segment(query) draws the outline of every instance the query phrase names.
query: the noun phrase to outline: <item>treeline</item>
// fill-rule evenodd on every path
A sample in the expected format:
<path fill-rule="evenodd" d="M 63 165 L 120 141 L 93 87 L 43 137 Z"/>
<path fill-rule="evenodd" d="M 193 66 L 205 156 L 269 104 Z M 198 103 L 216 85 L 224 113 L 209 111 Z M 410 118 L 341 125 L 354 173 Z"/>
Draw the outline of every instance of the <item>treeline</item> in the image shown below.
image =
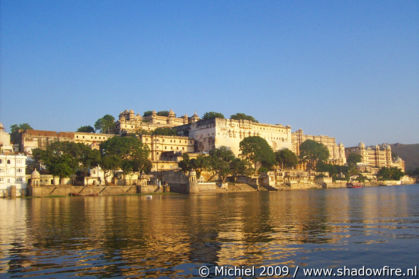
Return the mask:
<path fill-rule="evenodd" d="M 252 175 L 256 175 L 267 172 L 274 169 L 284 169 L 295 168 L 299 162 L 310 162 L 314 165 L 327 159 L 329 155 L 326 147 L 318 143 L 312 144 L 311 141 L 301 146 L 301 150 L 302 156 L 297 157 L 296 154 L 287 148 L 274 152 L 265 139 L 258 136 L 244 138 L 240 143 L 240 154 L 239 158 L 235 157 L 234 153 L 226 147 L 215 148 L 209 152 L 208 156 L 201 154 L 196 158 L 190 159 L 188 154 L 183 154 L 183 161 L 179 162 L 179 167 L 186 173 L 194 170 L 199 178 L 203 170 L 212 172 L 218 176 L 220 181 L 223 182 L 230 176 L 234 178 L 242 175 L 247 176 Z"/>
<path fill-rule="evenodd" d="M 69 177 L 77 173 L 82 173 L 87 174 L 88 170 L 93 167 L 99 166 L 106 171 L 110 171 L 120 169 L 125 173 L 134 172 L 147 173 L 151 171 L 151 162 L 148 157 L 150 151 L 147 145 L 143 144 L 137 137 L 130 136 L 124 137 L 113 137 L 102 143 L 99 150 L 92 149 L 88 146 L 81 143 L 67 142 L 55 142 L 47 146 L 46 150 L 34 149 L 33 152 L 34 164 L 31 166 L 39 168 L 42 166 L 49 173 L 55 176 L 64 177 Z"/>

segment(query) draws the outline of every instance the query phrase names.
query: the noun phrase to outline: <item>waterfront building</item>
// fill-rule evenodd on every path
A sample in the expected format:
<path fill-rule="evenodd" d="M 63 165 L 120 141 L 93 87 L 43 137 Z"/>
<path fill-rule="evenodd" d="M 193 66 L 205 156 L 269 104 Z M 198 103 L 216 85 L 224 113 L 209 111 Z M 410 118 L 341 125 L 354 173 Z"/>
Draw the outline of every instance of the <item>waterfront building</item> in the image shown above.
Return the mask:
<path fill-rule="evenodd" d="M 149 131 L 153 131 L 157 128 L 166 127 L 173 127 L 183 125 L 190 123 L 195 122 L 199 120 L 199 116 L 195 113 L 192 117 L 188 117 L 186 114 L 181 117 L 176 117 L 176 114 L 171 110 L 169 111 L 168 116 L 159 115 L 154 109 L 152 113 L 146 116 L 142 116 L 139 114 L 135 114 L 133 110 L 125 110 L 119 114 L 119 119 L 116 124 L 117 130 L 119 134 L 135 133 L 141 130 Z"/>
<path fill-rule="evenodd" d="M 183 136 L 175 136 L 153 135 L 139 135 L 141 142 L 145 144 L 149 147 L 150 151 L 149 159 L 152 161 L 152 171 L 172 170 L 178 167 L 178 162 L 183 153 L 193 153 L 195 149 L 195 142 L 193 139 Z"/>
<path fill-rule="evenodd" d="M 17 154 L 13 153 L 12 146 L 10 142 L 10 135 L 5 131 L 3 126 L 0 122 L 0 197 L 4 197 L 16 195 L 17 196 L 21 196 L 25 195 L 26 189 L 27 184 L 26 183 L 25 170 L 26 172 L 26 156 L 21 154 Z M 12 193 L 13 190 L 16 193 Z"/>
<path fill-rule="evenodd" d="M 361 155 L 361 161 L 358 165 L 361 167 L 373 168 L 377 169 L 375 170 L 376 172 L 379 168 L 386 167 L 395 167 L 400 168 L 404 173 L 405 169 L 405 162 L 400 158 L 393 158 L 392 155 L 391 146 L 387 144 L 380 146 L 379 145 L 366 147 L 364 143 L 361 142 L 357 147 L 352 147 L 346 148 L 346 155 L 349 155 L 351 153 L 355 153 Z M 374 171 L 373 169 L 369 171 Z"/>
<path fill-rule="evenodd" d="M 300 154 L 300 146 L 304 141 L 308 140 L 312 140 L 316 142 L 324 144 L 328 148 L 329 152 L 329 163 L 337 165 L 345 165 L 346 163 L 345 149 L 343 144 L 341 143 L 338 145 L 335 138 L 327 136 L 321 135 L 317 136 L 304 134 L 302 129 L 300 129 L 292 133 L 292 150 L 298 157 Z"/>
<path fill-rule="evenodd" d="M 237 120 L 231 119 L 213 118 L 215 119 L 202 120 L 177 127 L 176 128 L 179 135 L 186 136 L 195 140 L 196 152 L 209 152 L 211 149 L 225 146 L 231 149 L 237 157 L 240 153 L 239 144 L 244 138 L 252 136 L 259 136 L 265 139 L 274 151 L 285 148 L 292 149 L 291 132 L 291 127 L 278 124 L 275 125 L 259 123 L 247 120 Z"/>

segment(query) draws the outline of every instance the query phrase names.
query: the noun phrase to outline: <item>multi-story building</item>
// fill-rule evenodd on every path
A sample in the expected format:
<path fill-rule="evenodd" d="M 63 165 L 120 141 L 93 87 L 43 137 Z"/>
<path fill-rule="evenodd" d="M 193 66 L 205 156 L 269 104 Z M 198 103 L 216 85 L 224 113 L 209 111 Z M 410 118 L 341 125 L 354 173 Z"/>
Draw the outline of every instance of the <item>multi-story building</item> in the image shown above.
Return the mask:
<path fill-rule="evenodd" d="M 357 147 L 350 147 L 345 149 L 347 156 L 351 153 L 355 153 L 361 155 L 361 162 L 358 164 L 361 166 L 373 168 L 377 168 L 378 169 L 384 167 L 395 167 L 400 168 L 404 173 L 405 169 L 405 162 L 400 158 L 393 160 L 392 155 L 391 146 L 385 144 L 381 146 L 377 145 L 373 147 L 371 146 L 366 147 L 364 143 L 361 142 Z"/>
<path fill-rule="evenodd" d="M 101 143 L 115 136 L 115 134 L 110 134 L 92 133 L 78 132 L 74 132 L 73 141 L 76 143 L 82 143 L 87 145 L 93 149 L 99 149 Z"/>
<path fill-rule="evenodd" d="M 231 149 L 237 157 L 240 153 L 239 143 L 245 138 L 251 136 L 259 136 L 265 139 L 273 149 L 275 151 L 285 148 L 292 149 L 291 132 L 291 127 L 289 126 L 266 124 L 259 123 L 246 120 L 239 120 L 215 118 L 214 119 L 202 120 L 185 125 L 176 127 L 179 135 L 187 136 L 195 140 L 196 151 L 201 152 L 209 152 L 211 149 L 225 146 Z"/>
<path fill-rule="evenodd" d="M 190 153 L 194 152 L 194 140 L 187 137 L 181 136 L 174 136 L 152 135 L 141 135 L 140 140 L 149 147 L 150 151 L 149 159 L 152 161 L 152 171 L 160 171 L 169 169 L 174 169 L 178 167 L 178 161 L 183 153 Z"/>
<path fill-rule="evenodd" d="M 44 150 L 50 144 L 57 141 L 73 141 L 74 133 L 70 132 L 57 132 L 53 131 L 31 130 L 27 130 L 20 133 L 20 150 L 26 154 L 31 155 L 33 149 L 39 148 Z"/>
<path fill-rule="evenodd" d="M 346 164 L 345 150 L 344 146 L 341 142 L 338 146 L 335 139 L 336 138 L 322 135 L 316 136 L 303 134 L 303 130 L 300 129 L 292 133 L 292 151 L 298 156 L 300 153 L 300 146 L 304 141 L 308 140 L 312 140 L 316 142 L 324 144 L 328 148 L 329 152 L 329 163 L 338 165 L 342 165 Z"/>
<path fill-rule="evenodd" d="M 133 110 L 125 110 L 119 114 L 119 119 L 116 124 L 118 133 L 122 134 L 127 133 L 135 133 L 140 130 L 151 131 L 161 127 L 173 127 L 183 125 L 190 123 L 195 122 L 199 120 L 199 116 L 195 113 L 191 118 L 186 115 L 182 117 L 176 117 L 176 115 L 171 109 L 167 116 L 158 115 L 156 111 L 154 111 L 149 115 L 143 117 L 139 114 L 135 114 Z"/>
<path fill-rule="evenodd" d="M 12 151 L 10 141 L 10 135 L 4 131 L 3 125 L 0 122 L 0 139 L 1 143 L 0 148 L 0 197 L 10 196 L 13 188 L 16 192 L 16 196 L 20 196 L 25 195 L 27 185 L 25 176 L 26 166 L 26 156 L 19 154 L 14 154 Z"/>
<path fill-rule="evenodd" d="M 44 150 L 50 144 L 57 141 L 61 142 L 66 141 L 86 144 L 92 148 L 99 149 L 100 143 L 116 135 L 113 134 L 101 134 L 95 133 L 73 132 L 58 132 L 52 131 L 30 130 L 25 130 L 20 135 L 20 150 L 26 154 L 31 155 L 33 149 L 39 148 Z"/>

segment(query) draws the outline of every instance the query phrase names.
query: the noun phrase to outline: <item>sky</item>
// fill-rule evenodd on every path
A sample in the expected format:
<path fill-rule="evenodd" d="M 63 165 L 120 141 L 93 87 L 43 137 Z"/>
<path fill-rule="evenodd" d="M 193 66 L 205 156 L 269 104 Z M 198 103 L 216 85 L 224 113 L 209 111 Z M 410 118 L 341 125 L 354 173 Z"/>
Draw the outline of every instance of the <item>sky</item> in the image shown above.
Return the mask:
<path fill-rule="evenodd" d="M 332 136 L 347 146 L 353 146 L 362 141 L 369 145 L 383 143 L 419 143 L 419 1 L 233 1 L 226 0 L 204 1 L 128 1 L 86 0 L 39 1 L 1 0 L 0 55 L 0 120 L 8 130 L 11 124 L 28 123 L 37 130 L 74 131 L 82 125 L 93 125 L 96 120 L 106 114 L 112 114 L 116 119 L 122 110 L 131 109 L 142 114 L 146 110 L 173 110 L 179 116 L 196 112 L 201 116 L 208 111 L 221 112 L 227 117 L 240 111 L 254 116 L 259 122 L 288 125 L 294 130 L 301 129 L 308 134 Z"/>

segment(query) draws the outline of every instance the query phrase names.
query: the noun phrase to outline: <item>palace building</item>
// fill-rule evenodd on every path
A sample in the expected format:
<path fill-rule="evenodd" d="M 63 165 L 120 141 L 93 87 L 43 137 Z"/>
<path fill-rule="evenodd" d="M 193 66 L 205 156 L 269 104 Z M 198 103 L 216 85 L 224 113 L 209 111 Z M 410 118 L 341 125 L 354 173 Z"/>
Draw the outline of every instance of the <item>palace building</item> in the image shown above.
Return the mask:
<path fill-rule="evenodd" d="M 135 133 L 140 130 L 151 131 L 161 127 L 173 127 L 195 122 L 199 120 L 199 116 L 195 113 L 192 117 L 188 117 L 186 114 L 181 117 L 176 117 L 176 114 L 171 110 L 169 111 L 168 116 L 159 115 L 154 109 L 150 114 L 146 116 L 142 116 L 138 114 L 135 114 L 133 110 L 125 110 L 119 114 L 119 119 L 116 124 L 118 133 L 120 134 L 129 133 Z"/>
<path fill-rule="evenodd" d="M 178 168 L 178 162 L 180 157 L 185 153 L 193 153 L 195 149 L 195 144 L 193 139 L 187 137 L 181 136 L 148 135 L 139 135 L 141 142 L 149 147 L 150 151 L 149 159 L 151 160 L 152 164 L 152 170 L 155 171 L 170 170 Z"/>
<path fill-rule="evenodd" d="M 393 158 L 392 156 L 391 145 L 386 145 L 378 146 L 380 145 L 366 147 L 364 143 L 361 142 L 357 147 L 346 148 L 346 154 L 355 153 L 361 155 L 361 161 L 358 165 L 366 167 L 374 168 L 378 169 L 384 167 L 395 167 L 400 168 L 404 173 L 405 169 L 405 162 L 400 158 Z"/>
<path fill-rule="evenodd" d="M 322 135 L 316 136 L 303 134 L 303 130 L 300 129 L 292 133 L 292 151 L 298 156 L 300 153 L 300 146 L 304 141 L 308 140 L 312 140 L 316 142 L 324 144 L 328 148 L 329 152 L 329 162 L 336 165 L 345 165 L 346 163 L 345 149 L 343 144 L 341 142 L 338 146 L 334 137 L 331 137 Z"/>
<path fill-rule="evenodd" d="M 211 149 L 225 146 L 231 149 L 237 157 L 240 153 L 239 143 L 245 138 L 252 136 L 259 136 L 265 139 L 273 149 L 275 151 L 285 148 L 292 149 L 291 132 L 291 127 L 289 126 L 266 124 L 259 123 L 246 120 L 235 120 L 231 119 L 213 118 L 215 119 L 202 120 L 185 125 L 177 127 L 176 128 L 179 135 L 190 137 L 195 140 L 196 152 L 209 152 Z"/>

